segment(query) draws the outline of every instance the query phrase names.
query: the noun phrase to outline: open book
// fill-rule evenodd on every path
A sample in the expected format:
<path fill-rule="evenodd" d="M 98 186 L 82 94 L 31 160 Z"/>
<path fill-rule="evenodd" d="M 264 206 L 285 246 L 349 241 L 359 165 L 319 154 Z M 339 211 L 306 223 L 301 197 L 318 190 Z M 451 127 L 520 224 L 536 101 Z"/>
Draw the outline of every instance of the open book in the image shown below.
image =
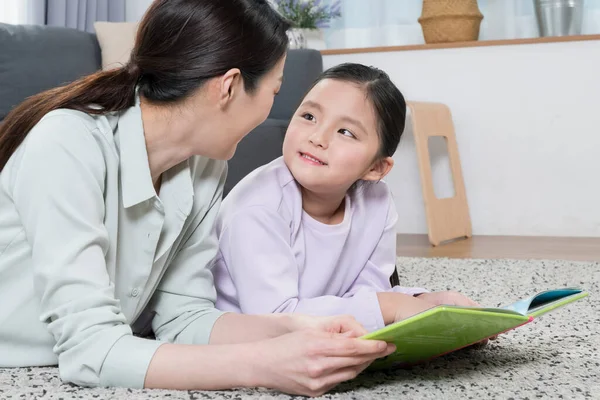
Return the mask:
<path fill-rule="evenodd" d="M 393 365 L 418 363 L 471 345 L 531 322 L 534 318 L 567 304 L 585 297 L 589 294 L 577 288 L 566 288 L 546 291 L 501 308 L 485 308 L 454 306 L 436 306 L 428 310 L 365 335 L 364 339 L 382 340 L 397 345 L 397 351 L 387 357 L 377 360 L 372 364 L 371 368 L 385 368 Z"/>

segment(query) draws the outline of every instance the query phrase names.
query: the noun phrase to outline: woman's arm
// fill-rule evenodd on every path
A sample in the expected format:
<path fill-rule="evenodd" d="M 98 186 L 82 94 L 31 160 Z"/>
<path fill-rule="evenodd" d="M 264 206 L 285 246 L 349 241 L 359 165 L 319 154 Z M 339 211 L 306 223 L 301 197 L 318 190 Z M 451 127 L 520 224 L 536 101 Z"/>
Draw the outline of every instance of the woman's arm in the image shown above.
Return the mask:
<path fill-rule="evenodd" d="M 57 354 L 61 378 L 65 381 L 85 386 L 121 386 L 142 387 L 146 370 L 160 342 L 134 337 L 114 293 L 115 289 L 107 270 L 105 256 L 109 246 L 108 233 L 104 225 L 105 206 L 104 202 L 105 162 L 101 149 L 84 118 L 70 111 L 56 113 L 45 118 L 34 128 L 11 159 L 10 168 L 2 171 L 10 174 L 10 194 L 17 210 L 31 249 L 33 275 L 32 280 L 40 307 L 40 319 L 45 323 L 56 344 L 53 351 Z"/>
<path fill-rule="evenodd" d="M 233 345 L 214 345 L 206 346 L 165 344 L 160 347 L 152 360 L 146 378 L 145 387 L 152 388 L 183 389 L 200 389 L 207 390 L 243 387 L 264 387 L 279 390 L 287 393 L 312 396 L 321 395 L 342 381 L 354 378 L 375 359 L 392 353 L 395 349 L 393 345 L 378 341 L 370 341 L 347 337 L 343 334 L 310 330 L 304 330 L 281 336 L 277 338 L 250 343 Z"/>

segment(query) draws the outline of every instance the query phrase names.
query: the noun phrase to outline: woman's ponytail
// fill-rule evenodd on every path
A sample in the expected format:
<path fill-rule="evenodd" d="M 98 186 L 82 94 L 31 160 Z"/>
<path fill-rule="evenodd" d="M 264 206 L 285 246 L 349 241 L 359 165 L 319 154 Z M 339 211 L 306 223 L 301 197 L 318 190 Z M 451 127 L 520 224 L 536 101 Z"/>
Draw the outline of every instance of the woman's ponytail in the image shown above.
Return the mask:
<path fill-rule="evenodd" d="M 140 70 L 133 62 L 121 68 L 98 72 L 82 78 L 67 85 L 49 90 L 30 97 L 13 109 L 6 117 L 0 126 L 0 171 L 3 169 L 11 156 L 29 132 L 47 113 L 60 108 L 67 108 L 81 111 L 91 114 L 102 114 L 107 112 L 123 110 L 134 105 L 136 85 L 140 78 Z"/>

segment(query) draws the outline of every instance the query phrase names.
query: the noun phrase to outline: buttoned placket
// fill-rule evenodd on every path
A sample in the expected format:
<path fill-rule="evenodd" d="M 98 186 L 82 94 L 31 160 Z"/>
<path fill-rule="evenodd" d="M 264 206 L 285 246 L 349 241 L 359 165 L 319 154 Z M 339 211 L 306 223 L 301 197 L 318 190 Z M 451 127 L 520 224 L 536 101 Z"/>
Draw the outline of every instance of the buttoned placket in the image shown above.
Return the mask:
<path fill-rule="evenodd" d="M 158 244 L 165 221 L 165 215 L 160 200 L 156 196 L 147 200 L 145 205 L 139 205 L 136 207 L 147 207 L 146 212 L 143 217 L 143 221 L 138 231 L 134 245 L 139 246 L 144 250 L 138 253 L 139 258 L 135 261 L 135 265 L 126 266 L 132 269 L 124 273 L 130 276 L 128 287 L 123 290 L 129 299 L 127 306 L 127 313 L 133 320 L 138 313 L 141 305 L 147 302 L 151 296 L 147 288 L 153 269 L 162 267 L 155 263 L 155 255 L 157 251 Z"/>
<path fill-rule="evenodd" d="M 145 296 L 137 300 L 134 318 L 138 317 L 145 307 L 166 269 L 165 265 L 171 259 L 173 247 L 180 236 L 186 220 L 191 211 L 193 200 L 193 192 L 187 163 L 183 163 L 165 174 L 161 194 L 162 200 L 158 196 L 150 199 L 153 209 L 152 215 L 160 215 L 160 229 L 148 230 L 147 253 L 152 259 L 152 267 L 143 283 L 146 287 Z M 131 288 L 132 292 L 136 289 L 137 285 Z"/>

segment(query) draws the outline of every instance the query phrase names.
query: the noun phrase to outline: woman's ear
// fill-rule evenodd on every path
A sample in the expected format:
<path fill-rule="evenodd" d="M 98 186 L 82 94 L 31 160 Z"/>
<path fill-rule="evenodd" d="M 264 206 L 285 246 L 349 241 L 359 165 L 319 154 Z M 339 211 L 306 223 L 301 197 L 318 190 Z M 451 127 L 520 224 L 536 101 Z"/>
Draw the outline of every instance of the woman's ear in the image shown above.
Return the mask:
<path fill-rule="evenodd" d="M 238 68 L 233 68 L 228 71 L 222 76 L 218 80 L 218 88 L 219 104 L 222 108 L 226 108 L 242 88 L 242 79 L 241 72 Z"/>
<path fill-rule="evenodd" d="M 369 169 L 362 178 L 362 180 L 373 181 L 378 181 L 382 179 L 389 173 L 392 168 L 394 164 L 394 160 L 390 157 L 384 157 L 386 158 L 379 159 L 373 163 Z"/>

